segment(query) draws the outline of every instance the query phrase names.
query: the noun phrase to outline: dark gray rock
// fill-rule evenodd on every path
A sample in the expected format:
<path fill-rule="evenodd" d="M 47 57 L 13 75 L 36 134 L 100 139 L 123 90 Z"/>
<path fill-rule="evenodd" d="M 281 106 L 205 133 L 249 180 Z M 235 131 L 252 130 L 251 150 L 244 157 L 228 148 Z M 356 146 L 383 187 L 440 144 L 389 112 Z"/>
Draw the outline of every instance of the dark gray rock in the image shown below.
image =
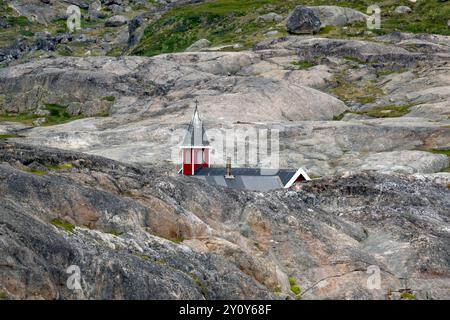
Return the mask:
<path fill-rule="evenodd" d="M 121 6 L 116 4 L 111 4 L 113 5 L 109 5 L 108 7 L 111 11 L 112 13 L 117 15 L 118 14 L 122 13 L 124 10 L 125 9 Z"/>
<path fill-rule="evenodd" d="M 292 34 L 312 34 L 320 32 L 321 23 L 320 19 L 317 17 L 311 9 L 304 6 L 297 6 L 294 10 L 289 16 L 286 23 L 287 31 Z"/>
<path fill-rule="evenodd" d="M 129 38 L 128 39 L 128 47 L 130 48 L 138 44 L 142 35 L 144 30 L 143 25 L 144 27 L 144 18 L 140 15 L 138 15 L 131 20 L 128 25 Z"/>

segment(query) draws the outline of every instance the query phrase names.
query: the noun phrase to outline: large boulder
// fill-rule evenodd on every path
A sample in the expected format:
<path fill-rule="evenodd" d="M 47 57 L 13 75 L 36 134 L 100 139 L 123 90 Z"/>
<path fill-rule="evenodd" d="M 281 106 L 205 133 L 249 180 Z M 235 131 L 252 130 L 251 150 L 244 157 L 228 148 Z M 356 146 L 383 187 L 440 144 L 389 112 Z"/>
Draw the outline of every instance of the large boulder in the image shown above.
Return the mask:
<path fill-rule="evenodd" d="M 409 13 L 413 11 L 412 10 L 410 7 L 406 6 L 400 6 L 396 7 L 396 8 L 394 12 L 397 13 L 401 14 L 405 13 Z"/>
<path fill-rule="evenodd" d="M 128 19 L 125 17 L 121 15 L 116 15 L 106 20 L 105 25 L 107 27 L 119 27 L 128 23 Z"/>
<path fill-rule="evenodd" d="M 272 12 L 271 12 L 269 13 L 268 13 L 258 17 L 259 22 L 260 21 L 269 22 L 278 22 L 282 21 L 283 18 L 284 17 L 276 13 Z"/>
<path fill-rule="evenodd" d="M 335 6 L 316 6 L 312 7 L 309 7 L 313 12 L 321 21 L 321 28 L 328 25 L 337 26 L 341 26 L 349 24 L 356 22 L 363 22 L 367 20 L 368 16 L 358 11 L 351 8 Z"/>
<path fill-rule="evenodd" d="M 208 47 L 212 44 L 211 43 L 209 40 L 205 39 L 201 39 L 195 42 L 189 47 L 185 50 L 188 52 L 200 51 L 200 50 Z"/>
<path fill-rule="evenodd" d="M 102 15 L 101 13 L 102 5 L 101 7 L 101 2 L 100 0 L 96 0 L 90 4 L 88 9 L 89 17 L 92 20 L 94 20 L 98 18 Z"/>
<path fill-rule="evenodd" d="M 321 23 L 320 19 L 314 13 L 310 8 L 301 5 L 296 7 L 292 13 L 289 16 L 286 23 L 287 31 L 293 34 L 306 34 L 317 33 L 320 31 Z"/>

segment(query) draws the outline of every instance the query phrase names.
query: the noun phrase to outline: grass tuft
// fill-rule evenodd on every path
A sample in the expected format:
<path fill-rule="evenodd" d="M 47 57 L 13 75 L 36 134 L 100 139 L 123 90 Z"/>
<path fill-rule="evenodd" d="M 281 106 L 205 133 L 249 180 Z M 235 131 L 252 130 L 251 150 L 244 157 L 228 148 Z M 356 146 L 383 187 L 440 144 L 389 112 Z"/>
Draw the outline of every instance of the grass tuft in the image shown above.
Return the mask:
<path fill-rule="evenodd" d="M 110 102 L 113 102 L 117 99 L 113 96 L 105 96 L 107 97 L 103 97 L 102 100 Z"/>
<path fill-rule="evenodd" d="M 59 228 L 67 231 L 71 233 L 73 233 L 75 228 L 75 225 L 72 224 L 64 221 L 62 221 L 58 219 L 53 219 L 51 222 L 51 224 Z"/>
<path fill-rule="evenodd" d="M 316 64 L 313 63 L 309 61 L 303 60 L 305 61 L 292 61 L 294 62 L 290 63 L 296 67 L 296 69 L 301 70 L 308 69 L 316 65 Z"/>
<path fill-rule="evenodd" d="M 11 134 L 0 134 L 0 140 L 3 139 L 18 138 L 22 137 L 22 136 Z"/>
<path fill-rule="evenodd" d="M 139 55 L 151 56 L 163 53 L 179 52 L 183 51 L 194 42 L 204 37 L 212 42 L 212 46 L 235 43 L 242 43 L 244 50 L 265 39 L 264 35 L 267 30 L 278 30 L 281 37 L 287 35 L 285 25 L 274 22 L 258 23 L 258 16 L 271 12 L 276 12 L 286 17 L 299 2 L 295 0 L 214 0 L 192 5 L 184 6 L 172 9 L 148 25 L 140 42 L 132 53 Z M 321 29 L 321 35 L 326 37 L 345 38 L 359 38 L 366 39 L 396 31 L 418 33 L 432 33 L 450 35 L 450 30 L 447 26 L 448 17 L 450 17 L 450 1 L 440 2 L 436 0 L 412 2 L 406 0 L 381 0 L 377 2 L 383 12 L 381 29 L 368 32 L 366 23 L 360 22 L 341 27 L 327 26 Z M 306 5 L 333 5 L 349 7 L 365 13 L 369 5 L 373 4 L 373 0 L 354 0 L 350 1 L 332 0 L 305 0 L 300 3 Z M 402 4 L 412 7 L 412 13 L 401 15 L 394 13 L 395 7 Z"/>
<path fill-rule="evenodd" d="M 383 90 L 378 87 L 374 81 L 369 81 L 361 86 L 355 85 L 354 81 L 350 81 L 346 75 L 344 73 L 337 75 L 335 79 L 337 86 L 331 89 L 331 93 L 338 97 L 338 98 L 346 103 L 355 103 L 363 104 L 374 103 L 377 98 L 383 94 Z"/>
<path fill-rule="evenodd" d="M 338 115 L 332 117 L 334 118 L 331 120 L 336 121 L 341 121 L 347 113 L 351 112 L 347 110 Z"/>
<path fill-rule="evenodd" d="M 25 170 L 26 172 L 38 175 L 46 175 L 48 172 L 47 171 L 34 168 L 26 168 Z"/>
<path fill-rule="evenodd" d="M 73 165 L 70 163 L 61 163 L 63 164 L 51 165 L 46 165 L 44 166 L 50 170 L 58 171 L 61 170 L 69 170 L 73 168 Z"/>
<path fill-rule="evenodd" d="M 121 236 L 121 235 L 124 233 L 116 230 L 113 230 L 106 232 L 117 237 Z"/>
<path fill-rule="evenodd" d="M 410 293 L 406 292 L 402 292 L 400 295 L 401 299 L 408 300 L 415 300 L 417 299 L 416 296 Z"/>
<path fill-rule="evenodd" d="M 410 109 L 413 105 L 409 104 L 409 105 L 398 106 L 392 105 L 377 107 L 370 109 L 358 111 L 359 112 L 356 113 L 365 115 L 376 118 L 385 118 L 400 117 L 405 115 L 409 113 Z"/>
<path fill-rule="evenodd" d="M 429 151 L 435 154 L 439 154 L 448 155 L 446 156 L 450 157 L 450 149 L 432 149 Z"/>
<path fill-rule="evenodd" d="M 299 300 L 303 299 L 302 298 L 302 291 L 301 286 L 297 284 L 297 279 L 294 277 L 289 277 L 289 282 L 291 287 L 291 291 L 296 295 L 296 299 Z"/>

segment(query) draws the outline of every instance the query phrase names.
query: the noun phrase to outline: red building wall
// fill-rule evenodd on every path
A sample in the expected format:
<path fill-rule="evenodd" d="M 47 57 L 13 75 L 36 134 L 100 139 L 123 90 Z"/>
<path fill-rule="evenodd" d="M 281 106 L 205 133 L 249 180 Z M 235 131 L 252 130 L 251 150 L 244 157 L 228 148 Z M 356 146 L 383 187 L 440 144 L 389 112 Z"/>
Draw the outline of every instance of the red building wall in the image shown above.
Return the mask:
<path fill-rule="evenodd" d="M 208 167 L 209 163 L 209 148 L 193 148 L 189 149 L 182 149 L 183 165 L 183 175 L 192 175 L 198 170 L 202 167 Z M 194 173 L 193 169 L 194 167 Z"/>

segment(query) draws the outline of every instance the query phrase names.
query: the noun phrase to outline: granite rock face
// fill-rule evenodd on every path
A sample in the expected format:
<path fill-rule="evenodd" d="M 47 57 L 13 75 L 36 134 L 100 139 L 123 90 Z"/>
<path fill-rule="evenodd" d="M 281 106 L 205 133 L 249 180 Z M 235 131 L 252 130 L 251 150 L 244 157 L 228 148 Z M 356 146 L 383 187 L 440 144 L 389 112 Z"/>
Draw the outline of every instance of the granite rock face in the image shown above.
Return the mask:
<path fill-rule="evenodd" d="M 363 39 L 347 36 L 337 39 L 311 35 L 286 36 L 281 20 L 288 12 L 271 12 L 272 8 L 252 14 L 252 23 L 262 28 L 260 42 L 250 49 L 239 43 L 190 49 L 186 52 L 147 57 L 126 56 L 139 41 L 147 25 L 168 10 L 200 0 L 128 1 L 103 1 L 99 11 L 98 1 L 74 1 L 91 20 L 82 34 L 39 32 L 0 49 L 0 298 L 23 299 L 295 299 L 288 278 L 295 278 L 302 289 L 302 299 L 399 299 L 405 291 L 420 299 L 450 299 L 449 215 L 450 83 L 450 37 L 427 34 L 391 33 L 380 36 L 364 31 Z M 253 135 L 269 132 L 278 138 L 280 168 L 304 168 L 315 180 L 295 189 L 263 193 L 228 190 L 179 175 L 179 147 L 196 102 L 208 133 L 232 131 L 238 143 L 254 144 Z M 327 24 L 341 26 L 366 19 L 362 13 L 346 8 L 324 6 L 301 9 L 294 29 L 311 34 Z M 6 1 L 16 12 L 51 28 L 52 21 L 63 19 L 68 1 Z M 105 20 L 115 15 L 126 17 L 126 24 L 105 28 Z M 381 287 L 369 288 L 368 277 L 380 269 Z M 67 286 L 80 270 L 80 289 L 74 291 Z M 45 120 L 54 112 L 61 116 L 55 126 Z M 221 150 L 220 139 L 209 136 L 215 152 Z M 214 165 L 223 166 L 225 159 L 212 157 Z M 337 27 L 332 30 L 351 33 L 353 28 Z M 240 27 L 238 38 L 247 31 Z"/>
<path fill-rule="evenodd" d="M 27 127 L 17 131 L 8 124 L 0 124 L 5 133 L 18 134 L 28 143 L 86 152 L 129 163 L 154 164 L 179 159 L 171 153 L 179 142 L 174 139 L 190 120 L 195 100 L 199 101 L 199 110 L 209 129 L 251 130 L 275 129 L 279 131 L 280 166 L 285 168 L 304 167 L 315 176 L 322 176 L 350 170 L 356 171 L 369 168 L 363 160 L 372 154 L 396 151 L 444 149 L 450 147 L 449 121 L 450 111 L 448 102 L 450 83 L 446 53 L 450 52 L 448 37 L 440 36 L 401 34 L 397 33 L 380 37 L 381 42 L 321 38 L 308 36 L 296 36 L 267 40 L 260 43 L 251 51 L 235 52 L 190 52 L 163 55 L 151 58 L 141 57 L 64 57 L 38 60 L 0 70 L 0 110 L 4 112 L 40 113 L 47 103 L 67 106 L 69 114 L 90 117 L 56 126 Z M 418 174 L 442 170 L 418 153 L 410 153 L 409 158 L 417 166 Z M 361 113 L 383 106 L 398 106 L 410 110 L 400 117 L 390 117 L 381 110 L 377 118 Z M 397 165 L 395 159 L 390 157 L 384 160 L 383 168 Z M 309 61 L 311 68 L 297 68 L 298 61 Z M 94 117 L 107 111 L 110 117 Z M 329 121 L 345 113 L 341 121 Z M 363 95 L 363 99 L 352 97 L 355 93 Z"/>
<path fill-rule="evenodd" d="M 0 270 L 0 291 L 9 298 L 86 299 L 251 299 L 294 298 L 287 277 L 295 277 L 302 288 L 302 298 L 363 299 L 397 299 L 404 288 L 420 299 L 447 299 L 450 276 L 448 228 L 449 188 L 421 178 L 370 173 L 336 176 L 305 184 L 301 190 L 285 190 L 263 193 L 229 190 L 209 185 L 195 179 L 167 174 L 159 169 L 128 165 L 103 158 L 53 149 L 38 148 L 0 141 L 0 187 L 2 199 L 0 206 L 0 248 L 2 265 L 9 266 Z M 72 265 L 79 266 L 81 274 L 81 289 L 73 291 L 67 287 L 67 268 Z M 366 284 L 372 268 L 380 269 L 381 287 L 372 289 Z M 29 170 L 32 161 L 49 168 L 47 173 L 36 174 Z M 55 225 L 54 221 L 60 221 L 74 227 L 64 229 Z"/>

